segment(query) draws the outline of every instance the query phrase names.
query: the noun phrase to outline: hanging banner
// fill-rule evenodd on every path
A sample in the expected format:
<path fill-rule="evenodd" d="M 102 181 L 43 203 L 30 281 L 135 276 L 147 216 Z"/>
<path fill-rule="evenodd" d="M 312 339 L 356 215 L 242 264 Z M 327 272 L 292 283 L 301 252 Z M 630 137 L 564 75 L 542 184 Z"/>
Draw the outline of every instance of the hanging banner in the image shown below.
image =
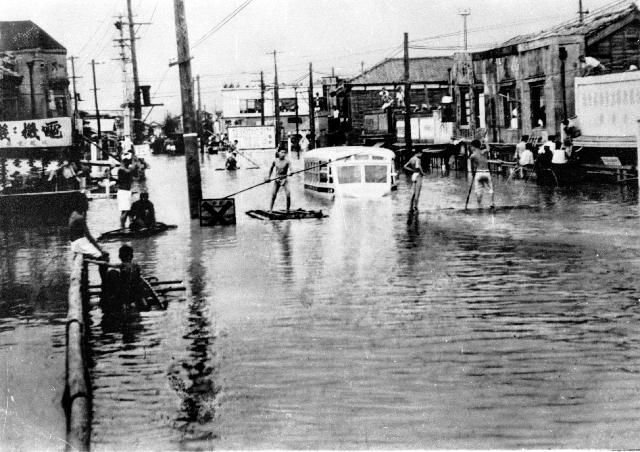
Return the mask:
<path fill-rule="evenodd" d="M 72 142 L 72 125 L 70 117 L 57 117 L 59 118 L 31 119 L 19 121 L 0 121 L 0 148 L 27 148 L 60 147 L 71 146 Z"/>

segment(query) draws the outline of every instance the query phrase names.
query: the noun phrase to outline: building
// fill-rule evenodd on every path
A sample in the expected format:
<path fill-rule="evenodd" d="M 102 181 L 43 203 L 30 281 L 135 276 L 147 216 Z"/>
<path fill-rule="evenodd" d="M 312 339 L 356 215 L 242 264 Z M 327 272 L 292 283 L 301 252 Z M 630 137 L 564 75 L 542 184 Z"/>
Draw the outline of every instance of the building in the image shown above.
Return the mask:
<path fill-rule="evenodd" d="M 224 126 L 251 126 L 262 125 L 262 98 L 260 86 L 244 87 L 232 86 L 223 88 L 222 93 L 222 115 Z M 297 123 L 297 130 L 307 132 L 309 128 L 309 100 L 308 87 L 302 86 L 282 86 L 279 90 L 279 113 L 283 133 L 282 137 L 295 133 Z M 264 125 L 275 125 L 274 92 L 270 86 L 264 93 Z"/>
<path fill-rule="evenodd" d="M 395 58 L 382 61 L 345 84 L 345 95 L 347 99 L 347 114 L 354 130 L 362 130 L 364 123 L 364 117 L 366 113 L 374 111 L 382 111 L 383 101 L 380 92 L 384 89 L 393 96 L 402 91 L 404 80 L 404 58 Z M 450 83 L 450 73 L 453 63 L 453 58 L 449 56 L 411 58 L 409 62 L 409 76 L 411 83 L 410 99 L 414 111 L 429 110 L 440 106 L 443 96 L 449 95 Z"/>
<path fill-rule="evenodd" d="M 514 143 L 523 135 L 544 139 L 551 134 L 560 137 L 564 120 L 575 115 L 574 81 L 576 77 L 590 73 L 627 70 L 631 65 L 640 65 L 640 13 L 634 1 L 623 1 L 587 14 L 583 20 L 576 19 L 535 34 L 516 37 L 495 48 L 480 52 L 455 54 L 452 75 L 456 108 L 456 135 L 465 138 L 486 136 L 489 141 L 499 143 Z M 586 64 L 598 60 L 602 65 Z"/>
<path fill-rule="evenodd" d="M 32 21 L 1 21 L 0 26 L 0 73 L 1 101 L 0 119 L 5 120 L 40 119 L 55 117 L 70 116 L 69 99 L 69 81 L 67 71 L 67 51 L 64 47 Z"/>

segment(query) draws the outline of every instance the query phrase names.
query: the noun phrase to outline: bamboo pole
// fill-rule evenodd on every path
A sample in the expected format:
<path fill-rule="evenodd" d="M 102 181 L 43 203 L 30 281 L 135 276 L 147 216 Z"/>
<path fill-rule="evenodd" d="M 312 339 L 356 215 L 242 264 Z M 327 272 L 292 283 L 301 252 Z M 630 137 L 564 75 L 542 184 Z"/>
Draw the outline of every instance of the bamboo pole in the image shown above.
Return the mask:
<path fill-rule="evenodd" d="M 88 451 L 90 446 L 91 420 L 91 400 L 90 385 L 88 381 L 84 347 L 85 339 L 85 315 L 83 307 L 83 287 L 87 288 L 86 274 L 84 270 L 83 255 L 76 254 L 73 260 L 70 278 L 68 315 L 66 324 L 67 328 L 66 334 L 67 338 L 66 357 L 65 401 L 67 416 L 67 441 L 69 450 L 75 450 Z"/>

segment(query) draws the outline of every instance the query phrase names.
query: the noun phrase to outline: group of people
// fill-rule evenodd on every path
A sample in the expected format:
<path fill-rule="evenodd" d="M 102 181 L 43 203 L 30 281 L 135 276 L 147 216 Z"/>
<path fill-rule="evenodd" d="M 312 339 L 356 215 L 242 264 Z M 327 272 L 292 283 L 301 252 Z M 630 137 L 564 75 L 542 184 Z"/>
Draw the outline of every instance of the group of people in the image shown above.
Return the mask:
<path fill-rule="evenodd" d="M 141 192 L 138 200 L 132 203 L 132 191 L 133 175 L 131 165 L 131 160 L 124 158 L 117 173 L 117 202 L 120 213 L 120 225 L 124 230 L 128 218 L 130 229 L 137 230 L 152 227 L 156 224 L 154 204 L 149 200 L 149 194 L 145 191 Z"/>
<path fill-rule="evenodd" d="M 537 148 L 531 143 L 527 141 L 527 137 L 522 137 L 520 141 L 516 146 L 513 158 L 517 162 L 516 173 L 525 179 L 535 169 L 542 170 L 555 168 L 560 169 L 565 165 L 575 158 L 575 154 L 571 138 L 567 136 L 562 143 L 556 141 L 554 136 L 552 135 L 543 143 Z"/>
<path fill-rule="evenodd" d="M 472 167 L 473 178 L 472 183 L 478 205 L 482 205 L 484 195 L 490 196 L 490 207 L 494 208 L 494 193 L 492 180 L 489 167 L 489 147 L 476 140 L 471 141 L 470 145 L 471 153 L 469 157 Z M 410 211 L 414 212 L 418 210 L 418 206 L 422 185 L 423 178 L 425 174 L 422 163 L 422 151 L 418 150 L 403 167 L 412 174 L 411 178 L 412 182 L 412 195 L 410 201 Z M 445 170 L 448 171 L 448 164 Z"/>
<path fill-rule="evenodd" d="M 133 249 L 127 245 L 123 245 L 119 251 L 120 264 L 111 264 L 109 253 L 105 251 L 89 231 L 86 221 L 86 213 L 88 209 L 88 202 L 86 198 L 77 198 L 69 219 L 69 238 L 71 242 L 71 251 L 99 262 L 98 266 L 102 283 L 102 297 L 103 309 L 110 311 L 116 311 L 116 302 L 119 308 L 130 303 L 140 303 L 140 268 L 133 260 Z"/>

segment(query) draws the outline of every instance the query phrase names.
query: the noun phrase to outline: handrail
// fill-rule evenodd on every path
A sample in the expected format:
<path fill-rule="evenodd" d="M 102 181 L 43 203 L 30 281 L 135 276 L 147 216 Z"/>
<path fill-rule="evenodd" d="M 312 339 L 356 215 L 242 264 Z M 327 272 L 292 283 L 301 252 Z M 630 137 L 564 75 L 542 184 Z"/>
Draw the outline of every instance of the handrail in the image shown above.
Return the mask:
<path fill-rule="evenodd" d="M 66 324 L 66 345 L 65 394 L 63 400 L 67 417 L 67 446 L 69 450 L 89 451 L 90 447 L 91 419 L 91 386 L 89 382 L 86 356 L 88 308 L 88 281 L 87 264 L 83 262 L 83 254 L 75 254 L 72 263 L 68 299 L 69 303 Z"/>

